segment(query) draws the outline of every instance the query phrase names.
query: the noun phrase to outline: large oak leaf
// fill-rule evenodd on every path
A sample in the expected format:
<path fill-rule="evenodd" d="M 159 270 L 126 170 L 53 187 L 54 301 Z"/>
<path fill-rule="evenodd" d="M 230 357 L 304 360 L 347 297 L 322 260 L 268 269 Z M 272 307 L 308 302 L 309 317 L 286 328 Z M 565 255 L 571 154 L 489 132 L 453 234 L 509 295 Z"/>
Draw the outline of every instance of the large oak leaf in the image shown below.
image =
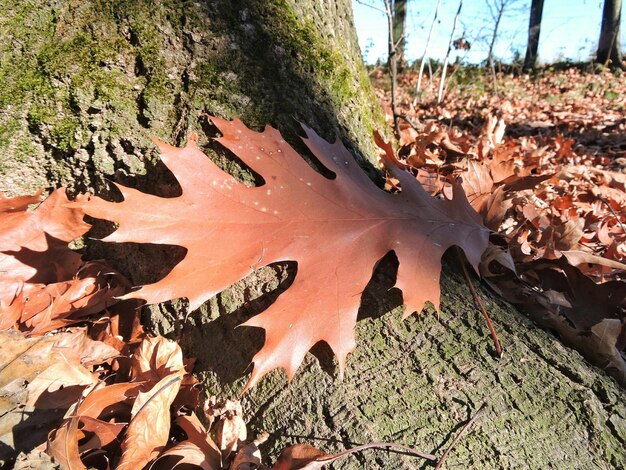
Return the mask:
<path fill-rule="evenodd" d="M 187 248 L 186 257 L 163 279 L 127 295 L 153 303 L 187 296 L 191 310 L 261 266 L 289 260 L 297 260 L 297 274 L 292 286 L 269 308 L 244 324 L 264 328 L 266 333 L 265 346 L 254 357 L 255 367 L 248 385 L 252 386 L 271 369 L 284 367 L 290 379 L 308 351 L 318 340 L 327 342 L 338 357 L 340 372 L 344 369 L 346 357 L 355 347 L 354 328 L 361 295 L 376 262 L 392 249 L 399 259 L 397 285 L 403 292 L 408 314 L 422 309 L 427 300 L 438 306 L 440 294 L 439 281 L 442 253 L 452 245 L 461 246 L 472 264 L 477 265 L 487 244 L 488 232 L 458 186 L 451 201 L 432 198 L 395 160 L 390 151 L 385 158 L 386 169 L 400 182 L 402 193 L 386 194 L 370 181 L 340 141 L 329 143 L 305 127 L 308 138 L 303 140 L 318 160 L 337 176 L 331 180 L 316 172 L 285 141 L 277 130 L 268 127 L 261 133 L 250 131 L 238 119 L 231 122 L 211 118 L 223 135 L 216 140 L 239 157 L 266 180 L 263 186 L 248 188 L 217 167 L 197 146 L 193 138 L 185 148 L 176 148 L 158 141 L 162 160 L 175 175 L 182 188 L 182 195 L 174 198 L 161 198 L 120 186 L 124 202 L 113 203 L 94 197 L 84 206 L 86 214 L 115 222 L 120 226 L 105 241 L 171 244 Z"/>

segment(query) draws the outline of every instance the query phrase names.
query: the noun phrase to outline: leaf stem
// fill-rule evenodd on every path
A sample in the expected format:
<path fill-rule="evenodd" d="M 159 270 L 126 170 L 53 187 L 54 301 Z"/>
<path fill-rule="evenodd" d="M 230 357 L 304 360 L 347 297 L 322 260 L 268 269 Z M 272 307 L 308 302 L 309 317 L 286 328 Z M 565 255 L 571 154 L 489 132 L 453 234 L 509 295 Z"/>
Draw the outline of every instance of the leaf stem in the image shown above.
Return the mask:
<path fill-rule="evenodd" d="M 459 248 L 457 248 L 457 255 L 465 278 L 472 294 L 475 302 L 479 308 L 487 324 L 491 334 L 495 346 L 496 352 L 500 358 L 504 355 L 500 344 L 494 327 L 489 316 L 480 299 L 474 287 L 468 272 L 464 261 Z"/>

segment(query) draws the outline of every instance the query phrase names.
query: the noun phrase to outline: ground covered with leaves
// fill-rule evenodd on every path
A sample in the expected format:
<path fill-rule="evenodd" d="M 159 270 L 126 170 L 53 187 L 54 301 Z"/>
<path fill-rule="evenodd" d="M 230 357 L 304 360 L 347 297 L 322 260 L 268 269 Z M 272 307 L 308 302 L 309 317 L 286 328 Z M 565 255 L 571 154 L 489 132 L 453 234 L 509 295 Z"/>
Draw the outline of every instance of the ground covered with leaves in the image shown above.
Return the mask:
<path fill-rule="evenodd" d="M 450 183 L 459 179 L 471 204 L 492 231 L 491 243 L 481 262 L 481 275 L 497 292 L 526 311 L 537 321 L 561 335 L 563 339 L 625 384 L 624 350 L 626 346 L 624 312 L 626 293 L 626 118 L 625 111 L 626 82 L 622 72 L 584 66 L 542 70 L 534 74 L 498 74 L 495 78 L 486 70 L 456 67 L 448 79 L 442 103 L 437 102 L 438 78 L 423 80 L 421 90 L 417 92 L 418 73 L 409 70 L 398 78 L 399 90 L 396 97 L 396 118 L 400 132 L 397 156 L 433 196 L 449 197 Z M 378 95 L 385 108 L 389 123 L 393 124 L 389 78 L 381 68 L 370 73 Z M 394 178 L 387 178 L 387 187 L 392 191 L 401 190 Z"/>
<path fill-rule="evenodd" d="M 306 127 L 306 146 L 328 172 L 316 173 L 271 127 L 260 133 L 250 131 L 239 121 L 211 120 L 222 135 L 216 140 L 256 171 L 265 182 L 261 187 L 247 187 L 219 169 L 201 152 L 193 135 L 184 149 L 157 142 L 164 161 L 183 188 L 180 197 L 165 199 L 120 186 L 124 201 L 118 204 L 84 194 L 70 201 L 64 190 L 0 199 L 0 412 L 0 462 L 25 468 L 38 460 L 41 467 L 88 468 L 173 468 L 182 464 L 208 469 L 265 469 L 259 447 L 266 436 L 248 436 L 239 402 L 201 396 L 200 385 L 192 374 L 194 358 L 185 358 L 177 342 L 144 331 L 140 319 L 141 299 L 150 303 L 186 297 L 194 308 L 257 268 L 283 259 L 299 261 L 298 277 L 276 303 L 246 324 L 266 330 L 266 343 L 255 358 L 250 387 L 271 369 L 282 367 L 292 376 L 311 347 L 322 339 L 332 347 L 342 370 L 346 356 L 355 346 L 353 331 L 362 291 L 377 260 L 393 249 L 399 260 L 397 287 L 402 288 L 407 316 L 430 300 L 437 308 L 442 254 L 456 246 L 460 265 L 470 264 L 495 291 L 555 332 L 624 385 L 626 381 L 624 306 L 626 297 L 626 119 L 620 98 L 626 90 L 624 80 L 608 71 L 582 72 L 574 68 L 528 75 L 500 75 L 496 95 L 491 76 L 468 69 L 454 70 L 444 102 L 436 104 L 433 83 L 415 97 L 416 73 L 400 76 L 398 142 L 387 143 L 377 134 L 387 193 L 371 183 L 341 143 L 328 143 Z M 164 279 L 138 289 L 103 260 L 84 260 L 79 253 L 89 229 L 85 215 L 116 222 L 117 228 L 105 241 L 170 244 L 188 248 L 185 256 Z M 304 444 L 287 447 L 271 469 L 319 468 L 351 452 L 373 447 L 392 448 L 391 444 L 377 443 L 332 455 Z M 383 106 L 389 111 L 388 79 L 380 69 L 371 73 Z M 396 445 L 398 450 L 430 461 L 437 457 Z"/>

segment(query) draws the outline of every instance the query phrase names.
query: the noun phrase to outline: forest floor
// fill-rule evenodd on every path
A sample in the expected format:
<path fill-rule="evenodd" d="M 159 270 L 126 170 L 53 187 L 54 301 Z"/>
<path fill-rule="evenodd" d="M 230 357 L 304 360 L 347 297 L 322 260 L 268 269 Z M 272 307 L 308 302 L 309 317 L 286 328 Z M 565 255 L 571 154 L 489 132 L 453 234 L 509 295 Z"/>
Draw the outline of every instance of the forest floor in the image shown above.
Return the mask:
<path fill-rule="evenodd" d="M 482 278 L 498 293 L 527 312 L 545 327 L 557 332 L 566 344 L 579 350 L 594 363 L 606 369 L 622 384 L 626 384 L 626 323 L 624 319 L 626 304 L 626 144 L 626 82 L 622 72 L 589 67 L 546 68 L 534 74 L 498 74 L 495 78 L 487 69 L 454 67 L 445 84 L 442 102 L 437 102 L 439 80 L 424 77 L 420 91 L 416 94 L 418 73 L 412 70 L 400 75 L 395 99 L 398 143 L 396 157 L 434 197 L 452 198 L 451 184 L 460 181 L 468 200 L 493 232 L 491 246 L 480 267 Z M 390 80 L 382 68 L 371 70 L 370 76 L 390 124 L 394 127 Z M 401 190 L 397 180 L 387 178 L 387 190 Z"/>
<path fill-rule="evenodd" d="M 490 214 L 496 218 L 485 222 L 515 243 L 520 260 L 527 261 L 541 257 L 560 257 L 555 251 L 579 250 L 621 263 L 626 262 L 626 235 L 624 231 L 626 198 L 624 187 L 626 180 L 626 81 L 620 71 L 599 70 L 591 72 L 572 67 L 564 70 L 545 69 L 535 74 L 498 74 L 496 86 L 488 70 L 473 68 L 457 68 L 448 76 L 442 103 L 437 103 L 438 76 L 433 82 L 425 75 L 420 92 L 416 96 L 417 72 L 411 70 L 399 76 L 396 103 L 400 131 L 398 158 L 405 162 L 433 194 L 442 190 L 446 181 L 458 176 L 464 177 L 464 191 L 477 210 L 486 204 L 486 196 L 503 184 L 512 202 L 501 214 Z M 390 79 L 383 69 L 377 68 L 369 74 L 392 127 Z M 600 279 L 622 278 L 624 273 L 598 267 L 585 272 Z M 553 229 L 563 236 L 552 234 Z"/>

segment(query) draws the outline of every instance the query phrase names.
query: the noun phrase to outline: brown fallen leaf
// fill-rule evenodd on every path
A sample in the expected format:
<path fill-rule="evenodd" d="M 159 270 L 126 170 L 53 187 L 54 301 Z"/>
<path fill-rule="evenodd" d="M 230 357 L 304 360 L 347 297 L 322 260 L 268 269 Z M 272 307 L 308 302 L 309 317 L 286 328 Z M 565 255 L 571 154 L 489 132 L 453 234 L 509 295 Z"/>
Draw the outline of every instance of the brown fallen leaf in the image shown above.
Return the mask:
<path fill-rule="evenodd" d="M 326 453 L 312 446 L 305 444 L 296 444 L 285 449 L 280 455 L 278 459 L 271 470 L 315 470 L 320 469 L 335 460 L 332 455 Z"/>
<path fill-rule="evenodd" d="M 145 338 L 134 351 L 131 361 L 131 377 L 133 381 L 140 381 L 154 383 L 169 375 L 174 372 L 184 370 L 183 357 L 181 348 L 175 341 L 169 340 L 161 336 Z"/>
<path fill-rule="evenodd" d="M 261 463 L 262 456 L 259 447 L 259 446 L 269 438 L 269 434 L 265 432 L 252 442 L 245 444 L 240 448 L 230 466 L 230 470 L 267 470 L 267 467 Z"/>
<path fill-rule="evenodd" d="M 572 251 L 563 251 L 561 252 L 567 259 L 571 265 L 578 267 L 583 264 L 592 264 L 604 266 L 614 269 L 626 271 L 626 264 L 613 260 L 581 251 L 574 250 Z"/>
<path fill-rule="evenodd" d="M 318 470 L 342 457 L 358 452 L 369 449 L 380 449 L 400 451 L 421 458 L 432 461 L 436 460 L 435 455 L 424 453 L 403 445 L 381 442 L 376 442 L 362 445 L 334 454 L 328 454 L 312 446 L 305 444 L 297 444 L 284 449 L 271 470 Z"/>
<path fill-rule="evenodd" d="M 176 469 L 179 465 L 183 468 L 189 468 L 186 466 L 192 466 L 200 468 L 203 470 L 221 470 L 222 466 L 218 463 L 217 465 L 208 461 L 204 452 L 193 442 L 187 440 L 177 444 L 173 447 L 161 453 L 157 459 L 149 466 L 150 470 L 171 470 Z"/>
<path fill-rule="evenodd" d="M 69 470 L 87 470 L 87 467 L 81 461 L 78 449 L 78 429 L 79 419 L 76 417 L 70 417 L 66 423 L 51 433 L 46 451 L 62 468 Z"/>
<path fill-rule="evenodd" d="M 157 457 L 164 449 L 169 436 L 170 426 L 170 407 L 177 394 L 184 371 L 178 371 L 164 377 L 147 392 L 140 392 L 133 404 L 131 412 L 131 420 L 126 431 L 124 439 L 121 445 L 122 455 L 116 469 L 121 470 L 135 470 L 143 467 Z"/>
<path fill-rule="evenodd" d="M 12 197 L 7 197 L 0 191 L 0 213 L 18 212 L 27 210 L 28 206 L 33 204 L 37 204 L 41 201 L 40 199 L 43 189 L 39 189 L 35 194 L 31 195 Z"/>
<path fill-rule="evenodd" d="M 112 445 L 119 445 L 118 437 L 125 428 L 127 423 L 108 422 L 100 420 L 87 416 L 79 416 L 79 427 L 81 432 L 86 435 L 87 442 L 80 444 L 79 453 L 87 452 L 91 450 L 98 450 Z M 87 437 L 91 434 L 91 438 Z"/>
<path fill-rule="evenodd" d="M 247 429 L 242 416 L 243 412 L 240 402 L 228 400 L 222 401 L 217 401 L 215 397 L 210 397 L 205 403 L 204 407 L 205 415 L 211 424 L 211 428 L 215 427 L 217 438 L 217 445 L 221 451 L 223 461 L 227 461 L 231 453 L 237 451 L 238 443 L 247 440 Z"/>
<path fill-rule="evenodd" d="M 0 299 L 10 297 L 14 292 L 14 283 L 19 282 L 41 283 L 46 284 L 71 279 L 77 271 L 81 263 L 80 255 L 68 248 L 68 243 L 87 232 L 91 226 L 82 221 L 84 215 L 79 206 L 68 207 L 69 201 L 63 188 L 55 191 L 33 211 L 27 211 L 25 202 L 32 202 L 32 197 L 27 196 L 12 203 L 4 200 L 3 207 L 15 206 L 11 210 L 0 211 Z"/>
<path fill-rule="evenodd" d="M 84 388 L 98 383 L 98 378 L 86 366 L 105 362 L 118 355 L 118 351 L 103 343 L 94 341 L 87 337 L 85 329 L 78 329 L 57 335 L 33 339 L 14 331 L 0 332 L 0 356 L 4 365 L 0 370 L 0 390 L 16 380 L 27 381 L 28 398 L 25 403 L 30 406 L 47 407 L 55 394 L 60 390 L 62 395 L 77 395 L 63 399 L 75 403 Z"/>
<path fill-rule="evenodd" d="M 95 418 L 107 421 L 113 417 L 120 419 L 120 417 L 125 417 L 129 420 L 133 402 L 136 398 L 143 383 L 136 383 L 124 382 L 106 386 L 105 385 L 90 392 L 80 404 L 76 412 L 77 416 Z"/>
<path fill-rule="evenodd" d="M 187 440 L 193 443 L 202 453 L 204 457 L 204 461 L 208 463 L 210 467 L 221 468 L 221 453 L 218 447 L 200 422 L 196 415 L 192 413 L 190 416 L 179 416 L 174 423 L 183 430 L 187 436 Z"/>
<path fill-rule="evenodd" d="M 578 269 L 568 263 L 567 259 L 561 258 L 554 260 L 538 260 L 518 267 L 521 276 L 540 288 L 545 292 L 554 291 L 563 295 L 571 307 L 564 306 L 561 310 L 561 314 L 578 329 L 582 332 L 588 331 L 595 325 L 606 319 L 621 319 L 619 308 L 626 298 L 626 281 L 613 281 L 597 284 Z"/>
<path fill-rule="evenodd" d="M 339 141 L 331 145 L 305 126 L 305 143 L 322 164 L 337 176 L 331 180 L 316 172 L 270 126 L 262 133 L 250 131 L 238 120 L 231 122 L 210 118 L 224 135 L 216 140 L 239 157 L 265 179 L 265 185 L 250 189 L 222 171 L 201 152 L 193 137 L 185 148 L 177 148 L 158 142 L 164 163 L 171 169 L 182 187 L 182 196 L 163 199 L 120 186 L 124 202 L 113 203 L 94 197 L 84 205 L 85 212 L 94 217 L 107 219 L 119 224 L 118 229 L 104 240 L 113 242 L 168 243 L 186 247 L 187 255 L 164 279 L 126 295 L 127 298 L 142 298 L 151 303 L 187 296 L 192 311 L 214 295 L 258 268 L 278 261 L 295 260 L 299 264 L 295 283 L 266 310 L 244 324 L 266 330 L 265 346 L 253 357 L 254 368 L 247 387 L 251 387 L 270 370 L 282 366 L 290 379 L 309 349 L 320 340 L 328 343 L 338 357 L 340 373 L 345 369 L 346 356 L 355 348 L 354 328 L 361 295 L 376 262 L 392 249 L 400 261 L 396 285 L 403 291 L 407 314 L 421 310 L 427 300 L 438 306 L 440 294 L 439 279 L 442 254 L 452 245 L 460 246 L 472 264 L 477 267 L 487 242 L 488 232 L 457 186 L 453 200 L 433 199 L 396 161 L 392 152 L 385 153 L 385 166 L 402 185 L 402 194 L 388 194 L 378 189 L 358 167 L 353 157 Z"/>
<path fill-rule="evenodd" d="M 36 338 L 27 338 L 22 332 L 10 331 L 0 333 L 0 439 L 3 459 L 17 456 L 20 451 L 29 451 L 46 441 L 49 430 L 58 424 L 71 407 L 91 388 L 99 383 L 99 374 L 93 372 L 94 366 L 109 361 L 118 354 L 116 350 L 101 342 L 94 341 L 88 338 L 84 329 L 77 329 L 55 335 Z"/>

